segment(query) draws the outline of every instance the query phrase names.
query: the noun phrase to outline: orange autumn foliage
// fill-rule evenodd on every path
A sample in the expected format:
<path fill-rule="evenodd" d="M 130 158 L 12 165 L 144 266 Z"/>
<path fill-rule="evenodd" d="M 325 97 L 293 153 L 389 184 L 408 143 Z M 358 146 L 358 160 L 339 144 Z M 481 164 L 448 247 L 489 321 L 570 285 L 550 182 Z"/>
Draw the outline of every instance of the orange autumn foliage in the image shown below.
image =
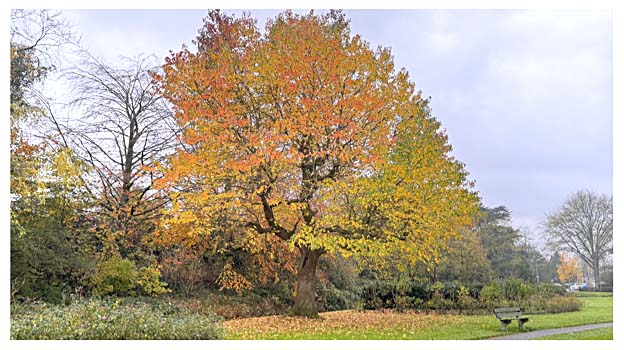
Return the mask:
<path fill-rule="evenodd" d="M 162 75 L 156 77 L 162 93 L 174 106 L 177 120 L 183 131 L 180 137 L 183 145 L 163 168 L 164 176 L 159 186 L 169 188 L 173 201 L 162 226 L 162 239 L 177 242 L 199 242 L 213 249 L 258 249 L 262 256 L 285 254 L 284 247 L 298 248 L 303 257 L 302 263 L 316 260 L 311 254 L 337 252 L 382 266 L 390 255 L 406 257 L 403 263 L 414 264 L 423 260 L 436 260 L 440 248 L 461 228 L 472 224 L 478 200 L 462 164 L 449 155 L 451 148 L 438 122 L 431 116 L 427 101 L 417 93 L 405 69 L 395 70 L 391 51 L 386 48 L 373 49 L 358 35 L 351 35 L 348 22 L 340 12 L 332 11 L 325 15 L 297 15 L 287 11 L 268 21 L 264 35 L 249 16 L 234 18 L 212 10 L 197 38 L 197 53 L 185 48 L 167 58 Z M 281 259 L 284 265 L 292 264 L 292 259 Z M 249 286 L 236 277 L 237 285 Z"/>
<path fill-rule="evenodd" d="M 560 281 L 566 283 L 576 283 L 582 281 L 582 274 L 579 262 L 579 258 L 566 255 L 567 254 L 562 254 L 560 258 L 561 259 L 557 269 L 558 276 Z"/>

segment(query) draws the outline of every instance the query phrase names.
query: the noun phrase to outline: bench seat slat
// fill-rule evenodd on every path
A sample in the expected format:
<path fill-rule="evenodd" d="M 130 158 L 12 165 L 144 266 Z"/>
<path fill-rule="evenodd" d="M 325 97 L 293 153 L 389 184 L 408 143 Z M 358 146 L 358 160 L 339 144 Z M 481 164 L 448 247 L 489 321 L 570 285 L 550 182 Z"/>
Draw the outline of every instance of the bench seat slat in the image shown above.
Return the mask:
<path fill-rule="evenodd" d="M 497 313 L 502 312 L 517 312 L 521 311 L 519 307 L 509 307 L 505 308 L 496 308 L 493 310 Z"/>
<path fill-rule="evenodd" d="M 519 318 L 522 314 L 520 308 L 518 307 L 507 307 L 505 308 L 498 308 L 494 309 L 494 312 L 496 316 L 499 320 L 511 320 Z"/>

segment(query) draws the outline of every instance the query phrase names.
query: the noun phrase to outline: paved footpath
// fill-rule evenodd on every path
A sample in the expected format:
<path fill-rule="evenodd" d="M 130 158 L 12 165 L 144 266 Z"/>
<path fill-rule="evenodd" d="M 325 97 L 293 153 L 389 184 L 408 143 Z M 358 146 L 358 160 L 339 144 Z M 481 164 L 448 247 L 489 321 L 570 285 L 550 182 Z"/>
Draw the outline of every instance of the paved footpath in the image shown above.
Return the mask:
<path fill-rule="evenodd" d="M 541 330 L 514 334 L 505 336 L 501 336 L 487 339 L 490 340 L 524 340 L 540 338 L 541 337 L 559 334 L 570 333 L 583 331 L 601 328 L 609 327 L 613 327 L 613 322 L 608 323 L 592 324 L 579 326 L 562 328 Z"/>

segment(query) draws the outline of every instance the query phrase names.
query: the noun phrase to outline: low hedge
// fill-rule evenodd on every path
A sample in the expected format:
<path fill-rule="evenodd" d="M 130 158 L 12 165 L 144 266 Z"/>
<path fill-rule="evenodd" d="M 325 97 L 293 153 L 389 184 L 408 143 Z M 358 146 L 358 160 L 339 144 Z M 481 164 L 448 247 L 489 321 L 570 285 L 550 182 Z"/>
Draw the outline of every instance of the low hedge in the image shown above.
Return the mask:
<path fill-rule="evenodd" d="M 361 297 L 364 309 L 379 309 L 386 308 L 400 310 L 415 309 L 428 310 L 453 311 L 463 313 L 489 313 L 495 307 L 518 306 L 528 313 L 554 313 L 580 310 L 582 303 L 576 297 L 566 296 L 566 289 L 550 284 L 528 284 L 518 279 L 510 279 L 501 281 L 494 281 L 486 286 L 476 285 L 468 286 L 455 282 L 439 283 L 377 281 L 363 288 Z"/>
<path fill-rule="evenodd" d="M 223 335 L 222 318 L 214 315 L 203 315 L 196 313 L 190 313 L 163 301 L 151 301 L 147 303 L 139 299 L 94 299 L 78 301 L 66 306 L 62 306 L 40 302 L 24 303 L 16 303 L 11 306 L 11 339 L 47 340 L 51 339 L 60 340 L 151 340 L 162 339 L 179 340 L 192 339 L 196 340 L 211 339 L 221 339 Z"/>

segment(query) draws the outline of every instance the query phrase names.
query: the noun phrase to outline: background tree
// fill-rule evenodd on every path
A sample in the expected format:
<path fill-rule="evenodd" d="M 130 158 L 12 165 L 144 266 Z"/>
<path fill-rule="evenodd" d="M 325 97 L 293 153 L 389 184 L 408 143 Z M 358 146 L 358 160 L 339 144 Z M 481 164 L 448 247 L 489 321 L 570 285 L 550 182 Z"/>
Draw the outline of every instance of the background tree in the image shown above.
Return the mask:
<path fill-rule="evenodd" d="M 560 258 L 560 263 L 557 269 L 558 276 L 560 281 L 564 283 L 576 283 L 582 281 L 582 273 L 579 264 L 579 258 L 575 257 L 563 255 Z"/>
<path fill-rule="evenodd" d="M 300 315 L 315 316 L 316 269 L 320 256 L 327 252 L 336 252 L 365 261 L 384 262 L 386 256 L 402 256 L 406 265 L 426 259 L 437 259 L 439 249 L 463 227 L 471 223 L 478 197 L 471 190 L 463 165 L 449 156 L 451 148 L 423 99 L 416 93 L 406 71 L 395 72 L 389 49 L 372 50 L 358 35 L 352 36 L 343 13 L 333 11 L 323 16 L 311 14 L 301 16 L 286 12 L 269 21 L 263 36 L 248 15 L 237 19 L 213 10 L 206 19 L 196 41 L 197 53 L 184 50 L 169 57 L 159 80 L 162 93 L 173 103 L 185 146 L 178 149 L 165 173 L 165 183 L 172 191 L 172 209 L 164 227 L 186 227 L 184 234 L 204 237 L 208 240 L 224 235 L 240 237 L 237 241 L 253 246 L 274 236 L 300 253 L 293 312 Z"/>
<path fill-rule="evenodd" d="M 560 209 L 556 212 L 547 216 L 543 225 L 552 246 L 561 248 L 571 252 L 581 259 L 592 268 L 596 289 L 600 283 L 600 263 L 613 251 L 613 202 L 612 197 L 595 194 L 585 189 L 569 196 Z"/>
<path fill-rule="evenodd" d="M 609 290 L 607 289 L 611 289 L 612 292 L 613 284 L 613 265 L 609 263 L 608 263 L 604 265 L 603 265 L 601 269 L 602 270 L 601 275 L 601 283 L 600 287 Z"/>
<path fill-rule="evenodd" d="M 93 244 L 88 235 L 84 210 L 89 204 L 85 196 L 85 185 L 81 177 L 87 168 L 76 159 L 71 151 L 58 142 L 60 136 L 50 124 L 54 118 L 49 107 L 49 102 L 41 92 L 41 85 L 49 72 L 55 69 L 59 59 L 56 55 L 58 47 L 75 43 L 68 23 L 60 18 L 60 13 L 43 10 L 11 10 L 10 75 L 10 136 L 11 236 L 11 285 L 12 297 L 42 298 L 59 303 L 74 288 L 80 287 L 83 276 L 90 267 L 91 248 Z M 47 127 L 47 132 L 38 132 L 36 126 Z"/>
<path fill-rule="evenodd" d="M 140 56 L 134 59 L 121 58 L 118 66 L 107 64 L 85 51 L 80 51 L 81 59 L 79 64 L 65 71 L 64 75 L 74 92 L 70 104 L 74 109 L 75 118 L 69 120 L 63 127 L 68 142 L 80 157 L 91 166 L 96 175 L 91 186 L 93 194 L 98 200 L 99 213 L 106 218 L 103 222 L 107 238 L 122 257 L 137 257 L 137 253 L 142 251 L 143 240 L 155 228 L 154 219 L 166 201 L 162 194 L 152 188 L 156 163 L 162 160 L 166 154 L 172 150 L 175 141 L 176 127 L 166 102 L 156 91 L 151 75 L 159 68 L 150 63 L 150 58 Z"/>
<path fill-rule="evenodd" d="M 90 205 L 86 191 L 86 187 L 81 178 L 86 170 L 83 164 L 74 158 L 69 150 L 59 152 L 39 151 L 29 154 L 37 158 L 37 162 L 30 160 L 27 164 L 29 174 L 27 178 L 21 177 L 25 173 L 17 174 L 12 180 L 23 183 L 12 192 L 11 211 L 11 272 L 12 292 L 18 296 L 30 298 L 41 298 L 54 302 L 60 302 L 76 289 L 82 289 L 85 274 L 93 267 L 92 260 L 96 243 L 93 236 L 89 232 L 89 217 L 84 210 Z M 18 156 L 20 160 L 25 159 L 25 153 Z"/>
<path fill-rule="evenodd" d="M 459 237 L 450 241 L 448 249 L 442 253 L 441 263 L 433 269 L 430 270 L 429 277 L 434 277 L 433 271 L 435 274 L 435 278 L 430 278 L 434 283 L 436 280 L 449 281 L 458 281 L 465 284 L 480 283 L 486 283 L 490 281 L 493 275 L 493 270 L 488 260 L 486 251 L 480 243 L 475 230 L 465 230 Z"/>
<path fill-rule="evenodd" d="M 523 258 L 527 268 L 522 269 L 523 274 L 522 275 L 525 280 L 537 283 L 542 282 L 549 282 L 550 280 L 545 272 L 545 267 L 547 264 L 546 258 L 538 248 L 538 247 L 529 240 L 529 232 L 527 227 L 519 229 L 523 235 L 523 241 L 520 245 L 521 249 L 519 255 Z"/>
<path fill-rule="evenodd" d="M 548 261 L 544 263 L 539 271 L 540 275 L 540 281 L 545 282 L 559 282 L 557 271 L 559 265 L 561 260 L 560 253 L 556 252 L 549 257 Z"/>
<path fill-rule="evenodd" d="M 495 277 L 503 279 L 514 277 L 527 280 L 530 279 L 530 268 L 526 245 L 523 244 L 521 232 L 511 226 L 511 214 L 507 208 L 503 206 L 492 208 L 482 207 L 480 211 L 480 218 L 477 224 L 477 231 L 481 244 L 485 249 L 487 253 L 487 258 L 494 272 Z"/>
<path fill-rule="evenodd" d="M 11 69 L 10 74 L 11 128 L 12 142 L 17 142 L 17 130 L 28 124 L 28 142 L 51 146 L 56 148 L 67 146 L 58 139 L 63 137 L 58 133 L 58 129 L 49 98 L 43 95 L 42 87 L 45 80 L 52 72 L 57 71 L 63 60 L 63 49 L 70 47 L 75 47 L 79 44 L 79 40 L 73 32 L 71 23 L 61 17 L 61 12 L 46 10 L 33 10 L 15 9 L 10 11 L 10 55 Z M 22 132 L 19 137 L 24 140 Z"/>

